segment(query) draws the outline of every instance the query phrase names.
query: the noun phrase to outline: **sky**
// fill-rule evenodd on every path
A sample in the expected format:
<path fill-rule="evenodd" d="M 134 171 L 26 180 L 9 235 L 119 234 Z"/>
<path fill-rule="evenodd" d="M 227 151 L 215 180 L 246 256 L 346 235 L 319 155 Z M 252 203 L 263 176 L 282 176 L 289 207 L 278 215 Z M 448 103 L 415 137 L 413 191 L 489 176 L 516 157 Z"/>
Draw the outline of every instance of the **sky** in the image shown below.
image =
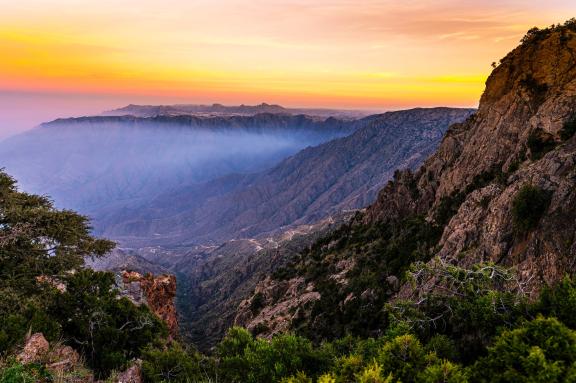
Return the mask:
<path fill-rule="evenodd" d="M 87 115 L 133 103 L 155 104 L 192 103 L 254 104 L 264 102 L 296 107 L 322 107 L 356 109 L 389 110 L 421 106 L 476 106 L 492 64 L 514 48 L 527 30 L 533 26 L 544 27 L 576 16 L 576 3 L 572 0 L 430 0 L 426 1 L 350 0 L 161 0 L 0 0 L 0 139 L 56 117 Z"/>

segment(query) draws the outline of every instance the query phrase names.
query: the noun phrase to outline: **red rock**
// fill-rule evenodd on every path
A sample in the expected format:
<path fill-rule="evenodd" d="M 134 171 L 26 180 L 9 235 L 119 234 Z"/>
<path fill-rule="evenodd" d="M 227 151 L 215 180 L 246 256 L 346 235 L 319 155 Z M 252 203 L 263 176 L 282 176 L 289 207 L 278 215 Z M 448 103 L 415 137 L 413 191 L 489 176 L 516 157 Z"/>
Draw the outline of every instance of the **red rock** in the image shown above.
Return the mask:
<path fill-rule="evenodd" d="M 21 353 L 17 355 L 17 360 L 21 363 L 26 364 L 35 362 L 39 361 L 42 357 L 46 355 L 49 349 L 49 343 L 45 338 L 42 333 L 35 333 L 26 340 L 26 343 Z"/>

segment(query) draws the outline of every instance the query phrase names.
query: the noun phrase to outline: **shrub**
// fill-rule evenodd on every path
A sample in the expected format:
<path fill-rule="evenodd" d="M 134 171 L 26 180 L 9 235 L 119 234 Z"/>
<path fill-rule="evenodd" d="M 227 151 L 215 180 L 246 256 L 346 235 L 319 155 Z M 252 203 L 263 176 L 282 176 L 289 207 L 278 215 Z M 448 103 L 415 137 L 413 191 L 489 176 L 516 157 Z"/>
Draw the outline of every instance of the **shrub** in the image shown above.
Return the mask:
<path fill-rule="evenodd" d="M 426 353 L 422 345 L 416 337 L 412 335 L 403 335 L 396 338 L 384 345 L 377 359 L 385 372 L 390 373 L 397 379 L 403 382 L 413 382 L 420 371 L 423 370 L 426 364 Z"/>
<path fill-rule="evenodd" d="M 142 370 L 145 380 L 152 383 L 161 382 L 183 382 L 198 381 L 203 378 L 202 374 L 201 363 L 202 359 L 200 355 L 194 352 L 188 353 L 177 343 L 173 343 L 166 349 L 159 349 L 150 347 L 143 352 L 142 359 Z"/>
<path fill-rule="evenodd" d="M 0 383 L 47 383 L 53 381 L 51 374 L 41 365 L 35 364 L 22 365 L 14 360 L 10 360 L 5 367 L 0 365 Z"/>
<path fill-rule="evenodd" d="M 550 203 L 551 197 L 550 193 L 535 186 L 527 184 L 523 186 L 516 195 L 512 202 L 512 220 L 513 226 L 517 233 L 523 234 L 535 228 L 546 211 Z"/>
<path fill-rule="evenodd" d="M 311 342 L 305 338 L 289 334 L 284 334 L 273 337 L 271 341 L 260 339 L 254 339 L 248 331 L 240 328 L 232 328 L 223 340 L 217 347 L 217 355 L 220 360 L 220 372 L 225 381 L 254 383 L 279 381 L 284 378 L 293 377 L 299 372 L 304 372 L 312 376 L 316 376 L 328 369 L 331 362 L 332 356 L 323 352 L 319 349 L 314 349 Z"/>
<path fill-rule="evenodd" d="M 373 363 L 365 368 L 361 373 L 357 375 L 357 383 L 392 383 L 392 378 L 393 380 L 392 374 L 388 375 L 385 379 L 383 376 L 382 367 L 376 363 Z"/>
<path fill-rule="evenodd" d="M 541 159 L 544 155 L 555 148 L 557 144 L 552 135 L 546 132 L 539 128 L 537 128 L 531 132 L 529 136 L 527 141 L 527 145 L 530 150 L 531 158 L 533 160 L 537 160 Z"/>
<path fill-rule="evenodd" d="M 264 305 L 265 304 L 265 300 L 264 295 L 260 292 L 258 292 L 252 297 L 250 305 L 250 310 L 251 310 L 253 314 L 257 314 Z"/>
<path fill-rule="evenodd" d="M 537 311 L 543 315 L 556 317 L 558 319 L 564 324 L 573 329 L 576 329 L 576 318 L 574 314 L 576 311 L 576 282 L 571 278 L 567 276 L 563 278 L 563 280 L 553 287 L 545 287 L 540 294 L 539 302 L 537 304 Z"/>
<path fill-rule="evenodd" d="M 443 360 L 429 366 L 418 376 L 418 382 L 423 383 L 467 383 L 469 379 L 467 371 L 462 367 L 447 360 Z"/>
<path fill-rule="evenodd" d="M 540 317 L 521 327 L 502 333 L 488 350 L 488 355 L 482 358 L 475 364 L 473 369 L 474 381 L 499 383 L 546 382 L 566 382 L 568 375 L 574 373 L 570 370 L 576 359 L 576 333 L 565 326 L 556 319 Z"/>

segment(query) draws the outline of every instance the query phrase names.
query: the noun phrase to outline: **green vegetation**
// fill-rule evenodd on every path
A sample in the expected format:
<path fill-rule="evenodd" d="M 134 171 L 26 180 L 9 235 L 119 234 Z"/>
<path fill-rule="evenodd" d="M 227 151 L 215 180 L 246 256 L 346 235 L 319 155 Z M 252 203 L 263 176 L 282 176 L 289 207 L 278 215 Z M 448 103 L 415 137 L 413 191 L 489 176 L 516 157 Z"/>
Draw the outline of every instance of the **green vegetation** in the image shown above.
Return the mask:
<path fill-rule="evenodd" d="M 121 369 L 133 358 L 140 356 L 144 347 L 165 337 L 167 333 L 164 325 L 145 307 L 137 307 L 125 298 L 120 299 L 114 285 L 113 274 L 83 269 L 84 257 L 103 255 L 113 247 L 113 243 L 91 237 L 87 218 L 70 211 L 57 210 L 47 198 L 20 192 L 16 189 L 15 181 L 4 173 L 0 173 L 0 298 L 0 357 L 13 353 L 29 332 L 41 332 L 51 341 L 62 340 L 80 352 L 98 377 L 105 377 L 114 369 Z M 15 364 L 2 368 L 2 382 L 27 381 L 27 376 L 35 376 L 42 371 L 29 366 L 24 367 Z"/>
<path fill-rule="evenodd" d="M 504 177 L 498 169 L 476 177 L 470 186 L 439 208 L 434 223 L 418 215 L 409 216 L 391 225 L 346 225 L 305 251 L 291 266 L 292 272 L 314 281 L 322 297 L 311 309 L 313 321 L 303 319 L 296 323 L 295 333 L 279 334 L 266 341 L 241 328 L 232 327 L 210 356 L 167 339 L 166 327 L 144 306 L 138 307 L 117 295 L 113 275 L 83 268 L 83 257 L 103 254 L 113 246 L 110 242 L 90 237 L 86 218 L 72 212 L 56 210 L 47 199 L 18 192 L 12 179 L 0 173 L 0 383 L 52 382 L 57 379 L 40 364 L 21 365 L 12 357 L 28 332 L 42 332 L 51 341 L 60 340 L 76 349 L 98 378 L 105 378 L 137 358 L 142 359 L 142 372 L 146 382 L 302 383 L 491 382 L 576 382 L 576 282 L 568 276 L 558 285 L 544 288 L 536 300 L 528 300 L 524 286 L 513 271 L 491 264 L 479 264 L 466 269 L 431 259 L 443 228 L 468 193 Z M 515 196 L 512 209 L 514 227 L 520 233 L 526 233 L 537 225 L 550 203 L 550 193 L 527 184 Z M 402 300 L 389 300 L 398 291 L 400 280 L 413 283 L 412 293 L 404 292 Z M 330 277 L 343 269 L 348 269 L 349 283 L 341 286 Z M 251 310 L 257 312 L 263 304 L 264 297 L 256 295 Z"/>
<path fill-rule="evenodd" d="M 551 195 L 549 192 L 529 184 L 527 184 L 520 189 L 512 201 L 512 216 L 514 229 L 520 234 L 524 234 L 535 228 L 538 224 L 541 218 L 549 206 L 551 199 Z"/>
<path fill-rule="evenodd" d="M 52 381 L 51 375 L 44 367 L 37 364 L 32 364 L 24 365 L 13 360 L 10 360 L 3 363 L 0 362 L 0 383 L 47 383 Z"/>
<path fill-rule="evenodd" d="M 414 294 L 409 300 L 386 307 L 391 318 L 385 332 L 377 337 L 360 337 L 349 335 L 330 341 L 314 343 L 304 337 L 292 334 L 277 335 L 270 340 L 258 339 L 242 328 L 232 328 L 210 357 L 173 347 L 144 353 L 144 370 L 147 381 L 202 382 L 214 381 L 229 382 L 335 383 L 356 382 L 447 382 L 456 383 L 479 382 L 568 382 L 575 378 L 576 350 L 576 330 L 570 313 L 576 311 L 576 283 L 567 276 L 559 286 L 546 288 L 535 302 L 529 302 L 523 288 L 513 271 L 489 264 L 477 265 L 469 270 L 437 262 L 415 264 L 409 271 L 415 287 Z M 430 278 L 436 282 L 430 286 Z"/>
<path fill-rule="evenodd" d="M 558 32 L 562 33 L 567 30 L 571 31 L 576 32 L 576 17 L 568 20 L 563 24 L 552 25 L 548 28 L 540 29 L 536 27 L 531 28 L 521 40 L 521 43 L 526 45 L 530 44 L 534 44 L 550 35 L 551 33 Z M 565 38 L 563 34 L 563 41 Z"/>

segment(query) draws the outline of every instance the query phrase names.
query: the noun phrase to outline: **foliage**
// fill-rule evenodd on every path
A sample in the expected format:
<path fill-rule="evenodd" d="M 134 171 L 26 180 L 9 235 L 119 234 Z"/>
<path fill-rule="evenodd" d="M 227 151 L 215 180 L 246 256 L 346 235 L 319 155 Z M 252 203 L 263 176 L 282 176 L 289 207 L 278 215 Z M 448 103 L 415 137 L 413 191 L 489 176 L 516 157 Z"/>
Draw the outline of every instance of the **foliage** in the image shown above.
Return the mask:
<path fill-rule="evenodd" d="M 500 327 L 511 326 L 527 313 L 527 296 L 523 286 L 512 271 L 490 264 L 479 264 L 467 269 L 443 263 L 439 258 L 427 264 L 419 263 L 412 266 L 409 277 L 413 284 L 413 294 L 408 301 L 399 301 L 390 305 L 392 317 L 398 322 L 406 324 L 423 339 L 430 341 L 429 347 L 438 350 L 440 356 L 445 358 L 455 354 L 452 348 L 456 346 L 458 358 L 466 361 L 477 357 L 488 344 Z M 441 333 L 447 337 L 438 338 Z"/>
<path fill-rule="evenodd" d="M 0 364 L 0 383 L 47 383 L 52 381 L 52 376 L 43 366 L 36 364 L 32 364 L 24 365 L 14 360 L 10 360 L 4 365 Z"/>
<path fill-rule="evenodd" d="M 517 233 L 524 234 L 535 228 L 549 206 L 551 199 L 551 193 L 529 184 L 525 184 L 517 193 L 512 202 L 512 220 L 513 226 Z"/>
<path fill-rule="evenodd" d="M 418 381 L 422 383 L 468 383 L 469 381 L 468 371 L 462 367 L 453 363 L 448 360 L 442 360 L 438 362 L 428 366 L 418 375 Z"/>
<path fill-rule="evenodd" d="M 86 358 L 87 364 L 93 368 L 99 375 L 106 376 L 109 372 L 126 366 L 128 361 L 140 355 L 140 351 L 159 337 L 167 337 L 167 327 L 145 306 L 136 306 L 126 298 L 120 298 L 117 291 L 114 287 L 114 276 L 110 273 L 95 272 L 87 269 L 82 269 L 77 272 L 65 278 L 67 288 L 65 292 L 56 296 L 54 303 L 50 308 L 50 313 L 62 323 L 62 333 L 71 340 L 71 345 L 82 352 Z"/>
<path fill-rule="evenodd" d="M 329 356 L 325 355 L 322 348 L 314 349 L 311 342 L 304 338 L 290 334 L 284 334 L 276 336 L 270 341 L 259 339 L 254 339 L 248 331 L 240 328 L 232 328 L 217 348 L 221 376 L 228 382 L 271 382 L 294 376 L 300 371 L 305 371 L 314 376 L 326 368 L 329 363 Z"/>
<path fill-rule="evenodd" d="M 574 314 L 576 311 L 576 283 L 572 278 L 565 276 L 558 284 L 553 287 L 545 286 L 540 295 L 539 300 L 536 304 L 536 311 L 546 316 L 551 316 L 557 318 L 564 324 L 570 328 L 576 330 L 576 318 Z"/>
<path fill-rule="evenodd" d="M 565 326 L 556 319 L 539 317 L 514 330 L 504 331 L 488 349 L 488 355 L 480 359 L 474 366 L 475 381 L 484 382 L 513 382 L 517 383 L 526 382 L 566 382 L 568 377 L 574 378 L 572 369 L 576 359 L 576 333 Z"/>
<path fill-rule="evenodd" d="M 373 363 L 365 368 L 361 373 L 357 375 L 357 383 L 391 383 L 393 378 L 391 374 L 385 378 L 383 377 L 382 368 L 379 364 Z"/>
<path fill-rule="evenodd" d="M 384 345 L 378 356 L 377 360 L 384 370 L 391 373 L 397 380 L 408 382 L 415 381 L 417 374 L 427 365 L 427 355 L 420 341 L 413 335 L 403 335 L 396 338 Z"/>
<path fill-rule="evenodd" d="M 179 343 L 174 342 L 165 349 L 161 349 L 156 347 L 149 347 L 142 353 L 142 370 L 145 381 L 154 383 L 159 382 L 181 382 L 198 381 L 203 378 L 202 361 L 202 356 L 196 352 L 186 352 Z"/>
<path fill-rule="evenodd" d="M 61 339 L 79 351 L 99 378 L 107 376 L 111 370 L 124 367 L 130 359 L 139 357 L 142 349 L 159 338 L 168 335 L 165 326 L 145 306 L 137 307 L 125 298 L 119 299 L 112 274 L 92 271 L 84 268 L 84 257 L 100 256 L 108 252 L 114 245 L 111 241 L 91 237 L 88 219 L 71 211 L 55 209 L 50 200 L 45 197 L 19 192 L 13 179 L 0 171 L 0 297 L 0 355 L 9 353 L 22 343 L 27 332 L 41 332 L 51 341 Z M 20 374 L 25 381 L 27 374 L 37 373 L 31 367 L 14 366 L 6 369 L 2 374 Z"/>

